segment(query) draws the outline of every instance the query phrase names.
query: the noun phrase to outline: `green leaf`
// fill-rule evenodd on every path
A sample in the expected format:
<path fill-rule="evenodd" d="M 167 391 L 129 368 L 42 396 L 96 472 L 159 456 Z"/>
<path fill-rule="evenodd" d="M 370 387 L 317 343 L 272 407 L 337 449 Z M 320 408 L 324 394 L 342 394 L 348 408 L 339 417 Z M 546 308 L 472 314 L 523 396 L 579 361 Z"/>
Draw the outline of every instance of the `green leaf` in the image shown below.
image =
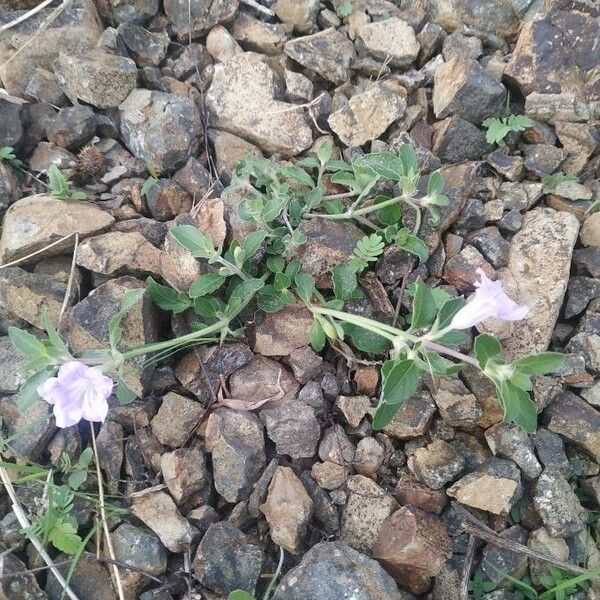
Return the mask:
<path fill-rule="evenodd" d="M 122 405 L 131 404 L 138 396 L 134 391 L 130 389 L 121 376 L 117 375 L 116 378 L 116 389 L 115 391 L 118 402 Z"/>
<path fill-rule="evenodd" d="M 432 323 L 436 313 L 437 309 L 433 295 L 429 287 L 418 278 L 415 285 L 415 292 L 413 302 L 411 321 L 411 327 L 414 329 L 420 329 Z"/>
<path fill-rule="evenodd" d="M 326 336 L 324 331 L 318 319 L 314 319 L 309 331 L 309 338 L 310 344 L 315 351 L 320 352 L 324 348 L 326 340 Z"/>
<path fill-rule="evenodd" d="M 254 596 L 245 591 L 241 590 L 235 590 L 229 593 L 228 600 L 256 600 Z"/>
<path fill-rule="evenodd" d="M 400 222 L 402 211 L 399 203 L 393 203 L 377 211 L 376 210 L 376 215 L 380 222 L 386 225 L 395 225 Z M 374 199 L 374 204 L 379 204 L 391 199 L 386 196 L 380 196 Z"/>
<path fill-rule="evenodd" d="M 500 342 L 497 339 L 490 335 L 484 333 L 476 336 L 474 343 L 474 355 L 478 362 L 481 369 L 485 369 L 486 366 L 489 360 L 497 356 L 501 353 L 502 349 Z"/>
<path fill-rule="evenodd" d="M 171 311 L 175 314 L 181 313 L 191 306 L 190 298 L 185 294 L 166 286 L 157 283 L 151 276 L 146 279 L 147 289 L 153 302 L 161 309 Z M 196 285 L 201 278 L 194 283 L 192 287 Z"/>
<path fill-rule="evenodd" d="M 188 292 L 189 297 L 193 299 L 210 294 L 220 288 L 225 281 L 226 278 L 216 273 L 207 273 L 209 274 L 202 275 L 193 283 Z M 180 301 L 185 302 L 185 294 L 179 294 L 183 297 Z M 184 309 L 189 307 L 189 299 L 187 305 Z M 172 311 L 175 312 L 182 312 L 180 311 Z"/>
<path fill-rule="evenodd" d="M 382 367 L 382 397 L 374 415 L 372 425 L 374 430 L 381 430 L 391 421 L 394 415 L 405 400 L 417 391 L 419 380 L 419 373 L 414 360 L 407 359 L 386 361 Z"/>
<path fill-rule="evenodd" d="M 42 356 L 46 355 L 46 350 L 42 341 L 38 340 L 35 336 L 21 329 L 11 326 L 8 329 L 8 334 L 14 346 L 26 357 L 31 360 L 37 359 Z"/>
<path fill-rule="evenodd" d="M 245 240 L 242 246 L 246 261 L 253 256 L 259 249 L 266 238 L 267 237 L 267 233 L 263 231 L 257 231 L 249 234 Z"/>
<path fill-rule="evenodd" d="M 171 228 L 170 233 L 174 239 L 191 252 L 194 257 L 208 259 L 214 257 L 216 253 L 212 240 L 209 236 L 201 232 L 196 228 L 190 225 L 181 225 Z"/>
<path fill-rule="evenodd" d="M 54 375 L 55 371 L 55 367 L 45 367 L 29 377 L 20 387 L 15 399 L 17 407 L 21 413 L 23 413 L 31 408 L 39 398 L 37 391 L 38 387 L 48 379 Z"/>
<path fill-rule="evenodd" d="M 118 345 L 121 339 L 122 332 L 121 329 L 121 323 L 129 311 L 138 303 L 142 300 L 145 290 L 143 289 L 131 289 L 126 291 L 121 300 L 121 305 L 119 311 L 109 320 L 109 341 L 111 348 L 115 349 Z"/>
<path fill-rule="evenodd" d="M 247 305 L 249 301 L 264 285 L 264 281 L 261 279 L 249 279 L 240 283 L 233 291 L 225 308 L 224 313 L 226 317 L 231 318 L 235 317 L 245 305 Z"/>
<path fill-rule="evenodd" d="M 298 294 L 303 301 L 310 304 L 311 298 L 315 291 L 315 282 L 314 278 L 310 275 L 306 273 L 300 272 L 295 277 L 295 283 Z"/>
<path fill-rule="evenodd" d="M 471 339 L 469 335 L 462 331 L 454 330 L 448 332 L 441 337 L 436 340 L 439 344 L 454 346 L 459 346 L 463 344 Z"/>
<path fill-rule="evenodd" d="M 54 163 L 48 167 L 47 171 L 49 187 L 54 195 L 61 199 L 67 199 L 69 195 L 69 185 L 67 180 Z"/>
<path fill-rule="evenodd" d="M 308 187 L 313 188 L 315 184 L 311 176 L 305 171 L 300 167 L 295 165 L 291 166 L 286 166 L 281 169 L 282 174 L 286 177 L 294 180 Z"/>
<path fill-rule="evenodd" d="M 354 346 L 360 351 L 375 354 L 381 354 L 387 351 L 391 348 L 391 341 L 369 330 L 364 329 L 354 324 L 346 323 L 344 326 L 344 331 L 350 338 Z"/>
<path fill-rule="evenodd" d="M 457 297 L 446 301 L 440 309 L 435 322 L 434 327 L 437 330 L 442 330 L 449 326 L 453 318 L 466 303 L 463 297 Z"/>
<path fill-rule="evenodd" d="M 535 433 L 537 425 L 537 411 L 536 406 L 527 392 L 523 391 L 507 381 L 503 381 L 497 387 L 502 403 L 504 410 L 504 420 L 508 422 L 512 422 L 520 426 L 529 433 Z"/>
<path fill-rule="evenodd" d="M 434 171 L 430 176 L 428 181 L 427 190 L 427 195 L 432 196 L 441 193 L 443 190 L 444 184 L 443 179 L 439 171 Z"/>
<path fill-rule="evenodd" d="M 331 272 L 332 276 L 333 288 L 335 297 L 344 300 L 350 299 L 357 287 L 357 282 L 356 271 L 349 264 L 342 264 L 333 268 Z"/>
<path fill-rule="evenodd" d="M 383 239 L 380 235 L 373 233 L 373 234 L 365 236 L 358 241 L 353 253 L 354 256 L 366 264 L 370 262 L 375 262 L 379 256 L 383 253 L 385 246 Z"/>
<path fill-rule="evenodd" d="M 143 197 L 147 197 L 148 192 L 157 184 L 158 180 L 158 179 L 152 176 L 148 176 L 150 177 L 147 177 L 142 186 L 140 191 L 140 195 Z"/>
<path fill-rule="evenodd" d="M 267 268 L 274 273 L 280 273 L 284 271 L 285 265 L 285 261 L 281 256 L 269 255 L 266 260 Z"/>
<path fill-rule="evenodd" d="M 63 341 L 54 325 L 49 317 L 48 310 L 44 309 L 41 314 L 42 322 L 48 336 L 49 341 L 59 357 L 68 358 L 71 356 L 67 347 Z"/>
<path fill-rule="evenodd" d="M 418 167 L 418 162 L 416 152 L 410 144 L 402 144 L 399 149 L 399 157 L 402 163 L 403 167 L 403 175 L 409 175 L 411 172 L 417 174 L 419 170 Z"/>
<path fill-rule="evenodd" d="M 76 470 L 68 476 L 68 483 L 69 487 L 73 490 L 78 490 L 81 486 L 86 480 L 88 475 L 86 470 Z"/>
<path fill-rule="evenodd" d="M 56 521 L 49 535 L 50 541 L 55 548 L 67 554 L 73 555 L 78 553 L 82 543 L 82 539 L 77 533 L 77 528 L 71 523 L 60 519 Z"/>
<path fill-rule="evenodd" d="M 193 309 L 195 313 L 201 316 L 208 318 L 212 318 L 217 316 L 217 312 L 222 308 L 215 298 L 199 297 L 193 300 Z"/>
<path fill-rule="evenodd" d="M 404 168 L 403 163 L 400 157 L 390 152 L 377 152 L 355 157 L 352 164 L 363 165 L 368 167 L 375 173 L 382 178 L 394 181 L 398 181 L 404 175 Z"/>
<path fill-rule="evenodd" d="M 396 240 L 396 245 L 406 251 L 418 257 L 421 262 L 425 262 L 429 255 L 428 248 L 422 240 L 408 231 L 407 229 L 403 228 L 398 232 Z"/>
<path fill-rule="evenodd" d="M 520 359 L 515 362 L 514 365 L 520 373 L 529 375 L 538 374 L 545 374 L 553 372 L 559 367 L 561 366 L 565 359 L 565 355 L 560 353 L 552 352 L 544 352 L 537 354 L 528 356 Z"/>
<path fill-rule="evenodd" d="M 322 143 L 319 146 L 316 153 L 319 162 L 323 165 L 327 164 L 331 159 L 333 154 L 333 144 L 327 140 Z"/>
<path fill-rule="evenodd" d="M 285 289 L 289 288 L 292 283 L 292 279 L 287 275 L 283 273 L 275 273 L 273 280 L 273 286 L 276 291 L 281 291 Z"/>

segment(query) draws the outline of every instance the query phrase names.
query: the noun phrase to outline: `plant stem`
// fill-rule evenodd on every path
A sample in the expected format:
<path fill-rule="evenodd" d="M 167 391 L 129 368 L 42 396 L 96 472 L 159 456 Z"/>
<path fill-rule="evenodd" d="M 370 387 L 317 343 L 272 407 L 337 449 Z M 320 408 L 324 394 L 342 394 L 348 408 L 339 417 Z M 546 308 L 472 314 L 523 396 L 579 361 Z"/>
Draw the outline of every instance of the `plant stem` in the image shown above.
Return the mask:
<path fill-rule="evenodd" d="M 422 345 L 441 354 L 455 358 L 460 361 L 473 365 L 479 368 L 477 360 L 472 357 L 446 347 L 441 344 L 428 340 L 425 337 L 420 339 Z"/>
<path fill-rule="evenodd" d="M 229 261 L 219 256 L 214 260 L 237 275 L 244 281 L 248 280 L 249 278 L 243 271 L 234 264 Z"/>

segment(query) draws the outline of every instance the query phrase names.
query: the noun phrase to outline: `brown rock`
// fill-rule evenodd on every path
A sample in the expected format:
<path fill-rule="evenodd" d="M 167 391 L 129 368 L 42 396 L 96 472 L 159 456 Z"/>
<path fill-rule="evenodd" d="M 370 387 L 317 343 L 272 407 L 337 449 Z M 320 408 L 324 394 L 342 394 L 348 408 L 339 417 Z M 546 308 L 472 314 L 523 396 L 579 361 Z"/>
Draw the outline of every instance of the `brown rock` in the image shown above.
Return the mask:
<path fill-rule="evenodd" d="M 164 397 L 158 412 L 151 422 L 152 432 L 162 444 L 175 448 L 183 446 L 193 433 L 205 412 L 205 408 L 200 403 L 182 396 L 173 392 L 169 392 Z"/>
<path fill-rule="evenodd" d="M 600 246 L 600 213 L 592 213 L 587 216 L 581 229 L 580 235 L 581 243 L 585 246 L 593 246 L 595 247 Z"/>
<path fill-rule="evenodd" d="M 210 477 L 206 467 L 203 453 L 196 447 L 182 448 L 169 452 L 164 453 L 161 458 L 161 469 L 165 483 L 171 495 L 177 504 L 181 504 L 195 494 L 202 491 L 209 492 L 210 488 Z"/>
<path fill-rule="evenodd" d="M 354 374 L 354 381 L 357 393 L 366 395 L 370 397 L 375 395 L 379 381 L 379 371 L 376 367 L 370 366 L 358 366 Z"/>
<path fill-rule="evenodd" d="M 357 37 L 362 43 L 369 54 L 391 66 L 400 67 L 406 67 L 416 60 L 420 47 L 412 27 L 405 21 L 396 17 L 380 20 L 360 26 L 357 31 Z"/>
<path fill-rule="evenodd" d="M 492 266 L 488 263 L 479 251 L 472 246 L 466 246 L 456 255 L 447 261 L 444 270 L 443 276 L 446 281 L 457 288 L 462 292 L 470 291 L 474 289 L 474 283 L 479 280 L 479 275 L 475 272 L 480 267 L 490 279 L 495 279 L 496 273 Z"/>
<path fill-rule="evenodd" d="M 309 331 L 313 321 L 313 316 L 303 304 L 287 305 L 276 313 L 267 313 L 263 321 L 254 328 L 254 351 L 264 356 L 285 356 L 297 349 L 309 343 Z"/>
<path fill-rule="evenodd" d="M 168 179 L 160 179 L 149 189 L 146 195 L 146 202 L 151 215 L 155 219 L 159 221 L 167 221 L 174 218 L 180 214 L 189 212 L 192 206 L 192 198 L 188 192 L 172 180 Z"/>
<path fill-rule="evenodd" d="M 447 483 L 455 479 L 462 471 L 465 465 L 465 460 L 449 443 L 442 440 L 435 440 L 424 448 L 418 448 L 408 460 L 407 465 L 418 481 L 425 484 L 433 489 L 440 489 Z"/>
<path fill-rule="evenodd" d="M 223 201 L 219 198 L 205 198 L 197 204 L 194 210 L 194 220 L 199 230 L 210 237 L 215 248 L 219 248 L 223 246 L 227 232 L 227 228 L 224 216 L 224 206 Z"/>
<path fill-rule="evenodd" d="M 228 132 L 211 129 L 209 132 L 209 138 L 213 145 L 216 157 L 216 166 L 219 176 L 224 183 L 229 183 L 234 170 L 240 161 L 249 156 L 254 157 L 262 157 L 262 152 L 255 145 L 248 142 L 242 138 Z"/>
<path fill-rule="evenodd" d="M 366 396 L 341 396 L 336 399 L 336 405 L 345 417 L 346 421 L 350 426 L 355 428 L 359 426 L 363 418 L 368 414 L 372 414 L 373 408 L 368 397 Z"/>
<path fill-rule="evenodd" d="M 312 467 L 311 474 L 320 487 L 327 490 L 332 490 L 341 487 L 345 482 L 348 475 L 348 469 L 343 465 L 329 461 L 324 461 L 323 463 L 315 462 Z"/>
<path fill-rule="evenodd" d="M 260 506 L 261 511 L 265 516 L 270 528 L 270 534 L 273 542 L 293 554 L 298 554 L 309 523 L 313 513 L 313 503 L 300 480 L 291 468 L 279 466 L 276 471 L 269 486 L 268 495 L 265 503 Z"/>
<path fill-rule="evenodd" d="M 406 506 L 401 508 L 383 522 L 374 550 L 374 555 L 394 577 L 398 581 L 412 592 L 418 594 L 426 592 L 431 586 L 431 578 L 436 576 L 452 555 L 452 543 L 442 522 L 437 516 L 414 507 Z"/>
<path fill-rule="evenodd" d="M 421 392 L 408 398 L 400 407 L 389 424 L 384 429 L 384 433 L 392 437 L 403 440 L 418 437 L 424 434 L 428 428 L 436 409 L 432 396 L 426 392 Z"/>
<path fill-rule="evenodd" d="M 424 511 L 439 514 L 443 512 L 447 502 L 447 497 L 444 490 L 433 490 L 428 486 L 418 482 L 406 476 L 399 478 L 394 493 L 401 505 L 412 505 Z"/>
<path fill-rule="evenodd" d="M 469 429 L 474 428 L 481 419 L 482 411 L 477 399 L 461 381 L 459 378 L 440 377 L 435 379 L 435 384 L 431 389 L 433 397 L 442 417 L 446 423 L 454 427 L 459 427 Z"/>

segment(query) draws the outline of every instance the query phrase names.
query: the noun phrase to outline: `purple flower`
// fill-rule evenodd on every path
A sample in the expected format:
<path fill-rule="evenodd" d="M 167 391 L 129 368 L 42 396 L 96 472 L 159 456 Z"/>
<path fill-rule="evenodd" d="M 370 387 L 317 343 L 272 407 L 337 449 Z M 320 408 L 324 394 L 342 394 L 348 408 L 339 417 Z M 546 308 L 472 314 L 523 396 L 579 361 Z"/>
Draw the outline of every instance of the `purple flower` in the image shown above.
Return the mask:
<path fill-rule="evenodd" d="M 504 292 L 501 282 L 490 280 L 482 269 L 476 269 L 481 279 L 475 285 L 477 289 L 471 301 L 457 312 L 449 327 L 453 329 L 466 329 L 476 325 L 491 317 L 507 321 L 514 321 L 523 319 L 529 313 L 529 308 L 524 305 L 519 305 L 515 302 Z"/>
<path fill-rule="evenodd" d="M 40 397 L 53 406 L 53 411 L 57 426 L 63 428 L 77 424 L 82 418 L 91 421 L 103 422 L 107 416 L 108 408 L 107 398 L 111 395 L 113 387 L 113 381 L 96 368 L 90 367 L 78 361 L 70 361 L 60 366 L 57 377 L 51 377 L 38 387 L 37 391 Z"/>

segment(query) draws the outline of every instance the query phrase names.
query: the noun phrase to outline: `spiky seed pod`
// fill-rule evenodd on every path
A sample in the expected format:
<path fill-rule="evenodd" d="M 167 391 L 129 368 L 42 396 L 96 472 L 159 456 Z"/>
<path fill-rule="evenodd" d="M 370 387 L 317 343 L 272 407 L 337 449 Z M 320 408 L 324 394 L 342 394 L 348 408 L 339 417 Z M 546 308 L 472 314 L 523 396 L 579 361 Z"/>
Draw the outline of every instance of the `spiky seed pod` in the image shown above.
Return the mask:
<path fill-rule="evenodd" d="M 104 155 L 95 147 L 91 145 L 87 145 L 81 149 L 77 157 L 77 171 L 81 178 L 85 180 L 92 179 L 100 174 L 104 171 L 105 163 Z"/>

